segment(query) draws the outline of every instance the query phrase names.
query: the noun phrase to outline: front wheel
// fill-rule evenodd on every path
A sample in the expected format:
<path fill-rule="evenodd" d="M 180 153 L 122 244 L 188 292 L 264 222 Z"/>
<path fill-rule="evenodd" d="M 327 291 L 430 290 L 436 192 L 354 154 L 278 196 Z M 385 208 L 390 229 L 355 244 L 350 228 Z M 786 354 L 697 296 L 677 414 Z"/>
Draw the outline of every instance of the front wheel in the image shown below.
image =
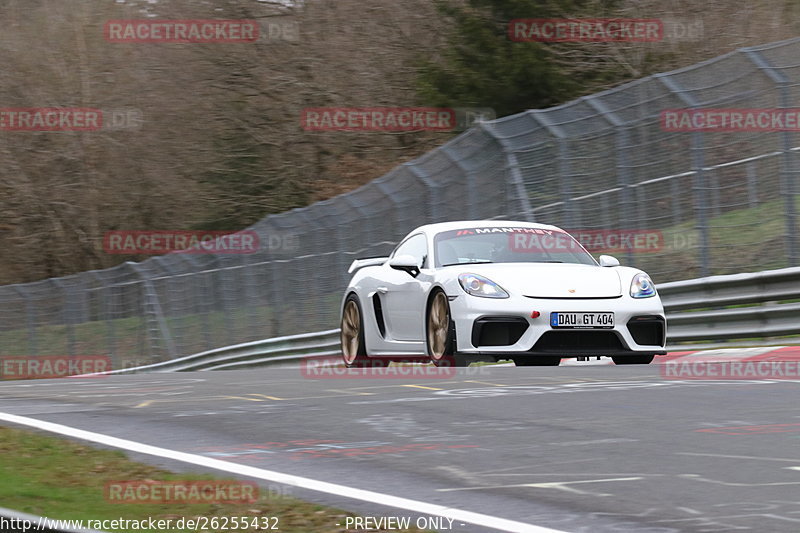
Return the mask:
<path fill-rule="evenodd" d="M 640 364 L 645 365 L 650 364 L 653 360 L 655 356 L 653 355 L 640 355 L 635 355 L 611 356 L 615 365 Z"/>
<path fill-rule="evenodd" d="M 451 317 L 448 298 L 442 290 L 437 290 L 429 301 L 426 319 L 426 342 L 427 352 L 431 362 L 438 367 L 455 366 L 468 366 L 464 356 L 456 353 L 455 330 Z"/>

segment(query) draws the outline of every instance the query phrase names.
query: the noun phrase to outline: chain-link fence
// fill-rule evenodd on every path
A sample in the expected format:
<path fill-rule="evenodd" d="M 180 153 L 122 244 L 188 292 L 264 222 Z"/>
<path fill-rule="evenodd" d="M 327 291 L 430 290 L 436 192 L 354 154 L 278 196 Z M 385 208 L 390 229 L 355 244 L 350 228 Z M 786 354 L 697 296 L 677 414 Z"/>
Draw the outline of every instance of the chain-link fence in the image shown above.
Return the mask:
<path fill-rule="evenodd" d="M 798 131 L 668 131 L 662 124 L 662 111 L 674 109 L 742 108 L 759 109 L 791 108 L 800 95 L 800 43 L 799 39 L 740 51 L 685 69 L 650 77 L 545 111 L 532 111 L 480 124 L 413 162 L 401 166 L 357 190 L 308 207 L 265 218 L 250 229 L 258 232 L 262 243 L 293 235 L 292 246 L 264 246 L 258 253 L 246 255 L 205 255 L 171 254 L 108 269 L 32 283 L 0 287 L 0 355 L 46 354 L 51 355 L 108 354 L 116 367 L 159 361 L 234 343 L 336 327 L 342 290 L 348 281 L 347 267 L 354 258 L 386 254 L 405 233 L 424 223 L 464 219 L 515 219 L 548 223 L 571 229 L 619 229 L 658 230 L 663 236 L 663 246 L 649 254 L 625 253 L 622 261 L 648 270 L 657 283 L 709 275 L 798 265 L 797 210 L 799 155 Z"/>

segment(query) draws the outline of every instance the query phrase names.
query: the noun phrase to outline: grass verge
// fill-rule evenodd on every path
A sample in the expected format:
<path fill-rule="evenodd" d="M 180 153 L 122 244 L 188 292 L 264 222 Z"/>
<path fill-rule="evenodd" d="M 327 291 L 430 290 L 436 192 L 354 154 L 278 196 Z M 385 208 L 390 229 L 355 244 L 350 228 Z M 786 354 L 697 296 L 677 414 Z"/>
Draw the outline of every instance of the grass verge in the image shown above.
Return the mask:
<path fill-rule="evenodd" d="M 319 533 L 346 532 L 345 519 L 353 513 L 298 500 L 277 490 L 260 490 L 260 497 L 252 503 L 227 504 L 147 503 L 120 503 L 106 499 L 105 485 L 111 482 L 142 480 L 185 482 L 231 479 L 204 475 L 175 474 L 162 469 L 129 460 L 122 451 L 96 449 L 82 444 L 29 431 L 0 427 L 0 500 L 6 508 L 53 519 L 96 520 L 135 519 L 170 519 L 174 525 L 180 518 L 215 517 L 246 517 L 263 525 L 266 517 L 278 517 L 269 524 L 277 524 L 277 530 L 286 533 Z M 246 532 L 265 531 L 252 527 L 234 529 L 230 531 Z M 194 529 L 172 527 L 166 531 L 199 531 Z M 421 532 L 414 528 L 391 531 Z M 126 531 L 130 529 L 108 529 L 108 531 Z M 204 531 L 215 531 L 219 529 L 208 528 Z"/>

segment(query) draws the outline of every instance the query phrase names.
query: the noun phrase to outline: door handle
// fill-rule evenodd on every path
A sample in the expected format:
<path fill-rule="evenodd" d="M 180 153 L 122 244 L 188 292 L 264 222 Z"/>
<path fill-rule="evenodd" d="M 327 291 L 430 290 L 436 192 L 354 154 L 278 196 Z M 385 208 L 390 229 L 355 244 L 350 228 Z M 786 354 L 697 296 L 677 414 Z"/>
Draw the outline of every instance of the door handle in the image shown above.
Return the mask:
<path fill-rule="evenodd" d="M 375 291 L 381 294 L 385 294 L 388 292 L 388 288 L 386 287 L 377 287 Z"/>

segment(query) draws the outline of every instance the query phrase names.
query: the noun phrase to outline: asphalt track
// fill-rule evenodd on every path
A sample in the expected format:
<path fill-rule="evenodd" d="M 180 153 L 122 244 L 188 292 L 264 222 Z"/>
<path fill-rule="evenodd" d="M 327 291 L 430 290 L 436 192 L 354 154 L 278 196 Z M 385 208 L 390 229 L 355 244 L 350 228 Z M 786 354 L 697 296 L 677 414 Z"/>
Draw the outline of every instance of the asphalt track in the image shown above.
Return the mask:
<path fill-rule="evenodd" d="M 261 469 L 378 493 L 387 499 L 343 497 L 259 478 L 264 488 L 374 516 L 419 516 L 427 513 L 385 505 L 392 496 L 558 531 L 581 532 L 640 531 L 645 532 L 800 531 L 800 382 L 783 380 L 665 380 L 661 366 L 571 366 L 555 367 L 472 367 L 444 376 L 337 377 L 311 380 L 298 369 L 259 369 L 171 374 L 154 374 L 0 383 L 0 425 L 14 426 L 7 415 L 17 415 L 214 460 L 191 463 L 168 456 L 134 453 L 133 458 L 181 471 L 213 471 L 215 461 L 242 468 L 243 475 Z M 495 531 L 480 521 L 455 520 L 450 532 Z"/>

